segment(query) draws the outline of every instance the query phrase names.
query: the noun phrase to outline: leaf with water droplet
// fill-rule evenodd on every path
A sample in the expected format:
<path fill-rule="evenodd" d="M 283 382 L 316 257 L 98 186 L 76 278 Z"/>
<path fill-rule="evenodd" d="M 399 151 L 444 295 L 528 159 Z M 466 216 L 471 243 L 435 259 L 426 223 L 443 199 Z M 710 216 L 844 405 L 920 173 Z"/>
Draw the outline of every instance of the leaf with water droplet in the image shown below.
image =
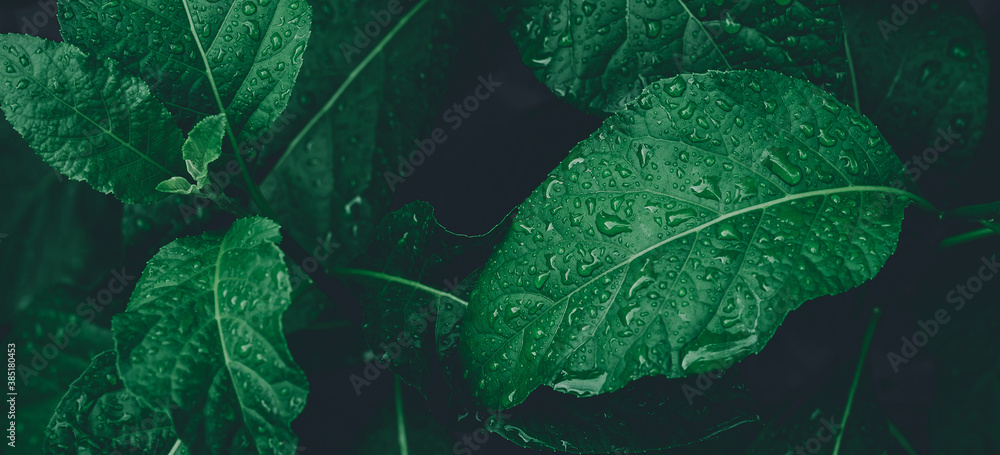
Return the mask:
<path fill-rule="evenodd" d="M 117 354 L 112 349 L 96 355 L 86 369 L 69 387 L 56 409 L 45 431 L 45 453 L 54 455 L 88 453 L 126 453 L 136 451 L 146 454 L 159 455 L 189 455 L 186 447 L 178 441 L 167 411 L 150 406 L 128 390 L 120 379 L 116 367 Z"/>
<path fill-rule="evenodd" d="M 789 0 L 743 0 L 736 8 L 732 3 L 718 0 L 601 1 L 579 0 L 556 2 L 549 0 L 514 0 L 497 9 L 497 15 L 505 21 L 526 65 L 560 98 L 590 113 L 601 116 L 620 111 L 649 83 L 679 74 L 732 69 L 769 69 L 821 84 L 826 91 L 845 94 L 848 86 L 843 76 L 847 69 L 840 8 L 835 2 L 793 2 Z"/>
<path fill-rule="evenodd" d="M 182 147 L 182 155 L 185 161 L 187 171 L 196 182 L 192 185 L 186 178 L 176 177 L 160 182 L 155 189 L 166 193 L 191 194 L 201 191 L 209 181 L 208 165 L 221 156 L 223 137 L 225 133 L 225 116 L 221 114 L 204 118 L 192 129 Z"/>
<path fill-rule="evenodd" d="M 531 230 L 511 230 L 495 251 L 475 288 L 463 329 L 463 351 L 470 382 L 482 406 L 509 409 L 542 384 L 584 396 L 616 391 L 632 380 L 646 376 L 682 377 L 728 366 L 763 347 L 788 312 L 809 299 L 842 292 L 872 277 L 895 249 L 908 193 L 892 186 L 905 175 L 902 165 L 868 121 L 813 84 L 770 71 L 712 72 L 682 76 L 688 89 L 678 98 L 669 92 L 678 83 L 669 79 L 651 84 L 642 94 L 646 107 L 631 104 L 573 149 L 551 175 L 563 183 L 559 194 L 545 198 L 545 184 L 518 208 L 513 225 L 531 228 L 549 226 L 544 241 L 534 241 Z M 573 356 L 589 347 L 599 361 L 588 372 L 589 380 L 561 388 L 559 378 Z M 530 320 L 510 322 L 495 317 L 529 296 L 540 308 Z M 541 290 L 535 289 L 525 272 L 555 268 L 561 279 L 548 281 Z M 838 141 L 827 147 L 802 124 L 825 126 Z M 831 260 L 861 251 L 863 267 L 843 267 Z M 695 141 L 687 133 L 695 128 L 718 141 Z M 839 159 L 847 149 L 857 162 L 853 172 Z M 595 175 L 588 183 L 567 178 L 572 171 Z M 698 118 L 711 109 L 716 121 L 698 127 Z M 719 99 L 734 107 L 730 112 L 716 110 Z M 688 106 L 693 116 L 675 115 L 678 106 Z M 766 100 L 788 115 L 771 115 Z M 744 127 L 733 127 L 736 112 L 746 121 Z M 627 177 L 615 172 L 618 166 L 633 169 Z M 638 144 L 649 149 L 644 167 Z M 737 137 L 742 145 L 734 149 L 729 139 Z M 820 169 L 832 178 L 826 181 L 817 176 Z M 718 310 L 724 304 L 733 308 L 723 314 Z M 485 367 L 499 361 L 496 370 Z"/>
<path fill-rule="evenodd" d="M 74 46 L 23 35 L 0 35 L 0 53 L 18 55 L 31 63 L 26 69 L 14 64 L 14 73 L 0 72 L 0 83 L 17 83 L 17 90 L 0 92 L 0 106 L 14 127 L 43 160 L 73 180 L 85 181 L 98 191 L 114 194 L 116 198 L 127 203 L 151 202 L 164 198 L 164 194 L 154 189 L 159 181 L 184 174 L 184 164 L 181 154 L 182 135 L 164 105 L 154 98 L 141 80 L 123 73 L 114 61 L 91 58 Z M 62 88 L 61 93 L 51 90 L 53 81 Z M 39 78 L 49 81 L 46 86 Z"/>
<path fill-rule="evenodd" d="M 235 441 L 245 441 L 256 453 L 293 454 L 296 438 L 289 425 L 302 410 L 308 390 L 307 378 L 293 360 L 281 329 L 281 316 L 290 304 L 291 286 L 282 251 L 276 246 L 281 239 L 278 225 L 262 217 L 238 219 L 228 230 L 181 238 L 163 247 L 147 264 L 124 312 L 113 317 L 112 328 L 119 356 L 118 366 L 124 384 L 145 403 L 160 411 L 169 411 L 179 437 L 193 448 L 215 447 L 226 453 L 245 453 L 247 447 L 234 447 Z M 283 450 L 269 449 L 268 441 L 275 439 L 287 443 Z M 232 410 L 232 417 L 218 418 L 223 409 Z M 204 377 L 216 378 L 205 383 Z"/>

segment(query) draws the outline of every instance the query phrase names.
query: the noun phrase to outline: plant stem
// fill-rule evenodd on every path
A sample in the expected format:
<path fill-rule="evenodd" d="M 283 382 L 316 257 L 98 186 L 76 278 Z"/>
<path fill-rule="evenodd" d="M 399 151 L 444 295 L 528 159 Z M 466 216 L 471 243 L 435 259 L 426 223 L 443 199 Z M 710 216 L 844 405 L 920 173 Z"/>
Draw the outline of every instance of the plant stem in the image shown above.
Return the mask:
<path fill-rule="evenodd" d="M 241 169 L 241 173 L 248 188 L 250 194 L 260 213 L 269 218 L 274 219 L 273 211 L 261 193 L 258 186 L 253 182 L 245 162 L 239 150 L 238 144 L 216 84 L 212 70 L 199 36 L 195 29 L 189 5 L 187 0 L 181 0 L 185 9 L 192 37 L 193 37 L 204 65 L 206 75 L 221 114 L 226 116 L 225 127 L 238 163 Z"/>
<path fill-rule="evenodd" d="M 401 455 L 408 455 L 408 447 L 405 424 L 402 394 L 401 382 L 398 376 L 394 377 L 396 421 L 397 419 L 398 440 L 400 452 Z"/>
<path fill-rule="evenodd" d="M 972 231 L 946 238 L 939 244 L 938 249 L 945 249 L 993 235 L 998 233 L 989 228 L 984 228 Z"/>
<path fill-rule="evenodd" d="M 888 429 L 891 435 L 897 440 L 904 450 L 908 455 L 917 455 L 916 451 L 905 437 L 894 424 L 891 420 L 887 420 Z"/>
<path fill-rule="evenodd" d="M 422 0 L 404 15 L 399 21 L 379 42 L 365 58 L 355 67 L 330 98 L 305 126 L 292 140 L 272 169 L 278 169 L 290 154 L 325 114 L 329 112 L 349 86 L 405 25 L 418 12 L 430 1 Z"/>
<path fill-rule="evenodd" d="M 863 340 L 860 357 L 858 361 L 842 419 L 840 425 L 840 431 L 836 437 L 835 444 L 832 455 L 838 455 L 843 436 L 847 427 L 848 419 L 860 378 L 879 317 L 882 311 L 876 305 L 873 309 Z"/>
<path fill-rule="evenodd" d="M 853 107 L 858 114 L 861 114 L 859 95 L 855 70 L 852 55 L 846 30 L 846 28 L 843 33 L 843 37 L 851 83 L 853 94 Z"/>
<path fill-rule="evenodd" d="M 363 276 L 406 285 L 432 294 L 440 297 L 450 299 L 466 307 L 470 306 L 468 302 L 449 293 L 435 289 L 431 287 L 418 282 L 380 272 L 359 269 L 345 268 L 335 268 L 330 273 L 334 275 L 350 275 Z"/>

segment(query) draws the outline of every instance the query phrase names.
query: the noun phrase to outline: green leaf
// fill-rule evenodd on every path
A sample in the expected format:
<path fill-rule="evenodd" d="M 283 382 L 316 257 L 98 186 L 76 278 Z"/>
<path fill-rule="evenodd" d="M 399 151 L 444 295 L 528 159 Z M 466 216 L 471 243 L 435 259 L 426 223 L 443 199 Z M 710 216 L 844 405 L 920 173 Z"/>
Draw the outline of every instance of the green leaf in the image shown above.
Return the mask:
<path fill-rule="evenodd" d="M 211 117 L 207 117 L 195 125 L 182 147 L 182 153 L 188 173 L 193 177 L 196 183 L 192 184 L 186 179 L 182 177 L 176 177 L 163 181 L 157 186 L 157 190 L 168 193 L 189 194 L 200 192 L 208 182 L 208 165 L 220 157 L 222 149 L 222 140 L 225 134 L 226 115 L 219 114 Z"/>
<path fill-rule="evenodd" d="M 151 96 L 145 84 L 137 78 L 122 74 L 113 61 L 88 57 L 74 46 L 22 35 L 0 35 L 0 49 L 4 56 L 0 60 L 0 82 L 5 88 L 0 103 L 8 119 L 36 152 L 49 164 L 71 179 L 85 181 L 99 191 L 112 194 L 126 203 L 153 202 L 165 196 L 154 189 L 158 182 L 182 173 L 181 146 L 182 134 L 162 104 Z"/>
<path fill-rule="evenodd" d="M 462 2 L 433 0 L 418 2 L 395 16 L 367 46 L 354 48 L 355 26 L 372 21 L 371 11 L 388 11 L 384 0 L 352 2 L 317 0 L 313 41 L 306 53 L 302 73 L 285 116 L 291 121 L 269 149 L 284 153 L 260 187 L 272 207 L 279 222 L 303 245 L 314 245 L 320 237 L 341 245 L 340 253 L 328 265 L 341 266 L 363 254 L 379 220 L 389 211 L 392 193 L 401 178 L 396 172 L 418 147 L 414 141 L 430 138 L 447 82 L 447 68 L 454 52 L 455 24 L 462 16 Z"/>
<path fill-rule="evenodd" d="M 963 2 L 929 2 L 921 5 L 917 13 L 907 16 L 907 21 L 900 28 L 887 21 L 893 10 L 883 3 L 853 0 L 843 3 L 845 23 L 849 36 L 850 52 L 856 74 L 861 111 L 872 120 L 901 157 L 916 156 L 921 160 L 910 165 L 916 171 L 914 178 L 941 165 L 962 168 L 968 164 L 984 132 L 988 105 L 987 89 L 989 76 L 989 63 L 984 32 L 972 8 Z M 938 148 L 933 154 L 924 153 L 927 148 Z"/>
<path fill-rule="evenodd" d="M 71 385 L 59 404 L 46 429 L 46 454 L 132 453 L 136 451 L 152 455 L 179 455 L 188 453 L 175 434 L 168 413 L 150 407 L 124 387 L 115 366 L 116 356 L 115 351 L 105 351 L 95 357 L 88 368 Z M 181 445 L 174 451 L 175 445 Z"/>
<path fill-rule="evenodd" d="M 219 112 L 221 103 L 236 135 L 243 141 L 255 140 L 271 126 L 285 108 L 301 64 L 309 34 L 311 7 L 303 0 L 269 0 L 256 2 L 240 0 L 179 0 L 158 4 L 139 1 L 79 0 L 59 0 L 61 34 L 66 41 L 79 46 L 100 59 L 112 59 L 121 62 L 125 70 L 146 80 L 186 127 Z"/>
<path fill-rule="evenodd" d="M 821 84 L 829 91 L 839 93 L 846 89 L 843 78 L 847 70 L 839 7 L 835 2 L 824 0 L 665 0 L 641 2 L 621 0 L 603 1 L 507 0 L 502 11 L 525 64 L 560 98 L 597 116 L 619 111 L 650 82 L 683 73 L 697 73 L 709 70 L 768 69 Z"/>
<path fill-rule="evenodd" d="M 873 277 L 895 248 L 908 192 L 894 188 L 903 177 L 902 166 L 870 122 L 809 83 L 767 70 L 684 75 L 652 84 L 627 110 L 608 119 L 590 138 L 580 143 L 519 208 L 511 230 L 493 255 L 474 291 L 462 335 L 470 384 L 486 407 L 508 408 L 520 402 L 540 384 L 583 396 L 611 392 L 642 376 L 680 377 L 726 366 L 762 349 L 789 311 L 812 298 L 842 292 Z"/>
<path fill-rule="evenodd" d="M 177 406 L 170 412 L 180 438 L 196 454 L 294 454 L 297 440 L 289 424 L 303 410 L 308 386 L 305 376 L 292 359 L 282 333 L 281 316 L 290 304 L 288 271 L 277 243 L 280 239 L 278 224 L 260 217 L 237 220 L 227 232 L 211 232 L 195 237 L 181 238 L 167 245 L 150 260 L 133 293 L 126 312 L 115 316 L 112 322 L 121 375 L 128 389 L 150 404 L 171 403 Z"/>
<path fill-rule="evenodd" d="M 431 204 L 417 200 L 386 216 L 376 229 L 370 250 L 356 262 L 357 269 L 342 270 L 343 278 L 353 285 L 364 310 L 365 334 L 369 344 L 375 353 L 386 353 L 380 361 L 387 362 L 395 373 L 422 392 L 441 374 L 439 354 L 455 346 L 458 334 L 453 328 L 464 312 L 465 298 L 471 291 L 474 281 L 466 278 L 469 271 L 457 265 L 474 257 L 480 258 L 479 264 L 483 263 L 506 230 L 502 224 L 484 235 L 468 236 L 451 232 L 436 222 Z M 394 344 L 404 345 L 395 356 L 384 347 Z"/>

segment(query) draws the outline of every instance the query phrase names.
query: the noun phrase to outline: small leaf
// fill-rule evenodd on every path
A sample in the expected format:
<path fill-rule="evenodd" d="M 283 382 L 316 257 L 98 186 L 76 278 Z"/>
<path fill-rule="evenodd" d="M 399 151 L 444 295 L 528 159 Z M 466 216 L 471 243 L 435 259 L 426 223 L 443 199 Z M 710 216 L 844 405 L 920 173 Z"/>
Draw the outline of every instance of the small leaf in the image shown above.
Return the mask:
<path fill-rule="evenodd" d="M 484 406 L 510 408 L 540 385 L 583 396 L 615 391 L 636 378 L 655 375 L 677 378 L 728 366 L 762 349 L 788 313 L 809 299 L 842 292 L 873 277 L 895 249 L 908 193 L 892 187 L 904 178 L 902 167 L 871 122 L 809 83 L 770 71 L 709 72 L 705 74 L 683 75 L 652 84 L 633 105 L 609 119 L 591 137 L 580 143 L 520 207 L 505 240 L 496 249 L 473 293 L 463 331 L 463 351 L 471 384 Z"/>
<path fill-rule="evenodd" d="M 310 35 L 311 7 L 305 0 L 254 1 L 250 0 L 175 0 L 154 5 L 136 1 L 81 0 L 59 0 L 61 35 L 70 43 L 77 45 L 100 59 L 111 59 L 121 62 L 124 70 L 147 81 L 159 98 L 167 103 L 185 128 L 212 114 L 226 113 L 234 131 L 242 142 L 256 140 L 271 126 L 285 108 L 302 62 L 302 56 Z M 218 97 L 226 111 L 220 112 Z M 204 59 L 198 44 L 204 49 Z"/>
<path fill-rule="evenodd" d="M 56 409 L 46 431 L 46 454 L 125 453 L 138 452 L 151 455 L 179 455 L 188 453 L 182 445 L 178 451 L 171 451 L 179 442 L 171 424 L 170 416 L 167 412 L 149 407 L 124 387 L 115 366 L 117 356 L 114 351 L 105 351 L 94 358 L 90 365 L 77 380 L 72 383 Z"/>
<path fill-rule="evenodd" d="M 154 190 L 158 181 L 182 174 L 181 146 L 182 137 L 171 116 L 159 101 L 153 98 L 145 84 L 137 78 L 122 74 L 113 61 L 89 58 L 74 46 L 23 35 L 0 35 L 0 70 L 0 82 L 5 88 L 0 103 L 8 119 L 36 152 L 49 164 L 71 179 L 85 181 L 98 191 L 112 193 L 125 203 L 153 202 L 165 196 Z"/>
<path fill-rule="evenodd" d="M 276 243 L 280 241 L 279 226 L 263 217 L 237 220 L 227 232 L 210 232 L 199 236 L 179 239 L 165 246 L 150 260 L 133 293 L 125 313 L 114 316 L 112 328 L 120 356 L 119 368 L 126 386 L 149 404 L 170 403 L 177 406 L 170 412 L 179 435 L 193 454 L 293 454 L 297 441 L 289 424 L 304 408 L 308 385 L 305 376 L 291 357 L 281 329 L 281 316 L 291 303 L 288 270 Z"/>
<path fill-rule="evenodd" d="M 619 111 L 649 83 L 683 73 L 699 73 L 709 70 L 768 69 L 823 85 L 826 90 L 839 93 L 847 89 L 843 77 L 847 70 L 839 6 L 834 2 L 819 0 L 648 0 L 644 2 L 632 0 L 506 0 L 501 10 L 524 62 L 558 97 L 590 113 L 603 116 Z"/>
<path fill-rule="evenodd" d="M 222 141 L 225 134 L 226 115 L 219 114 L 211 117 L 207 117 L 195 125 L 182 147 L 182 153 L 188 173 L 194 178 L 196 184 L 192 184 L 182 177 L 176 177 L 163 181 L 157 186 L 157 190 L 168 193 L 189 194 L 200 191 L 209 182 L 208 173 L 208 165 L 220 157 L 222 150 Z"/>

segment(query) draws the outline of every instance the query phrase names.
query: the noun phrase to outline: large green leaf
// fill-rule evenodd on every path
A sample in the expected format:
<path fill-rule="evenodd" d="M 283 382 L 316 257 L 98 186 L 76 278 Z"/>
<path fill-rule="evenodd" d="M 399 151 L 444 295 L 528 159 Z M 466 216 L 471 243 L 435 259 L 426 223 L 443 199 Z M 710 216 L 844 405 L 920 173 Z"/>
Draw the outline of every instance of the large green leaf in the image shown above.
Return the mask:
<path fill-rule="evenodd" d="M 101 59 L 112 59 L 121 62 L 125 70 L 146 80 L 160 99 L 164 100 L 186 127 L 207 116 L 220 113 L 219 102 L 224 106 L 233 130 L 245 141 L 255 140 L 271 126 L 285 108 L 301 64 L 309 34 L 312 8 L 303 0 L 59 0 L 61 33 L 66 41 L 79 46 Z"/>
<path fill-rule="evenodd" d="M 185 172 L 181 152 L 182 134 L 163 105 L 151 96 L 145 84 L 137 78 L 122 74 L 114 61 L 90 58 L 73 46 L 23 35 L 0 35 L 0 69 L 0 84 L 5 87 L 0 103 L 8 119 L 36 152 L 49 164 L 72 179 L 85 181 L 100 192 L 113 193 L 120 200 L 131 203 L 151 202 L 163 198 L 165 194 L 155 191 L 156 183 Z"/>
<path fill-rule="evenodd" d="M 862 112 L 873 120 L 887 140 L 902 157 L 917 156 L 910 167 L 915 178 L 941 165 L 960 167 L 967 165 L 984 132 L 987 114 L 989 64 L 984 33 L 972 8 L 963 2 L 928 2 L 897 27 L 898 17 L 886 3 L 853 0 L 844 3 L 843 8 L 858 88 L 858 96 Z"/>
<path fill-rule="evenodd" d="M 315 0 L 315 31 L 285 117 L 291 120 L 270 149 L 284 153 L 260 187 L 282 225 L 303 245 L 315 245 L 320 238 L 342 245 L 338 256 L 330 260 L 329 266 L 342 265 L 363 253 L 379 220 L 387 213 L 397 182 L 401 162 L 407 162 L 417 149 L 416 141 L 430 138 L 444 89 L 447 72 L 442 70 L 452 61 L 455 22 L 460 16 L 460 1 L 421 1 L 395 15 L 389 13 L 383 0 L 351 2 Z M 366 46 L 357 47 L 356 27 L 373 21 L 372 11 L 381 12 L 390 20 Z M 364 58 L 376 51 L 369 61 Z"/>
<path fill-rule="evenodd" d="M 485 405 L 503 409 L 519 403 L 540 384 L 584 396 L 612 391 L 637 378 L 650 375 L 685 376 L 732 363 L 763 348 L 788 312 L 811 298 L 842 292 L 874 276 L 895 248 L 907 192 L 889 186 L 903 176 L 902 166 L 870 122 L 811 84 L 770 71 L 739 71 L 684 75 L 652 84 L 626 111 L 612 117 L 588 139 L 580 143 L 519 208 L 511 230 L 492 257 L 473 293 L 462 337 L 470 382 Z"/>
<path fill-rule="evenodd" d="M 599 115 L 619 111 L 650 82 L 679 74 L 732 69 L 770 69 L 825 85 L 827 91 L 840 92 L 845 89 L 844 76 L 847 70 L 839 7 L 835 1 L 825 0 L 635 0 L 506 0 L 503 12 L 524 61 L 557 96 L 580 108 Z"/>
<path fill-rule="evenodd" d="M 47 427 L 46 454 L 91 454 L 130 453 L 137 452 L 152 455 L 181 455 L 189 453 L 178 439 L 172 427 L 169 414 L 163 410 L 152 409 L 124 387 L 116 369 L 115 362 L 117 357 L 115 351 L 105 351 L 94 358 L 89 367 L 71 385 L 59 403 Z"/>
<path fill-rule="evenodd" d="M 170 412 L 179 436 L 195 454 L 294 454 L 297 440 L 289 424 L 303 410 L 308 386 L 304 374 L 293 361 L 282 334 L 281 315 L 290 303 L 289 273 L 277 244 L 280 238 L 278 225 L 264 218 L 238 219 L 227 232 L 215 232 L 179 239 L 165 246 L 150 260 L 133 293 L 126 312 L 115 317 L 112 322 L 121 375 L 128 389 L 150 404 L 169 403 L 177 406 Z"/>

